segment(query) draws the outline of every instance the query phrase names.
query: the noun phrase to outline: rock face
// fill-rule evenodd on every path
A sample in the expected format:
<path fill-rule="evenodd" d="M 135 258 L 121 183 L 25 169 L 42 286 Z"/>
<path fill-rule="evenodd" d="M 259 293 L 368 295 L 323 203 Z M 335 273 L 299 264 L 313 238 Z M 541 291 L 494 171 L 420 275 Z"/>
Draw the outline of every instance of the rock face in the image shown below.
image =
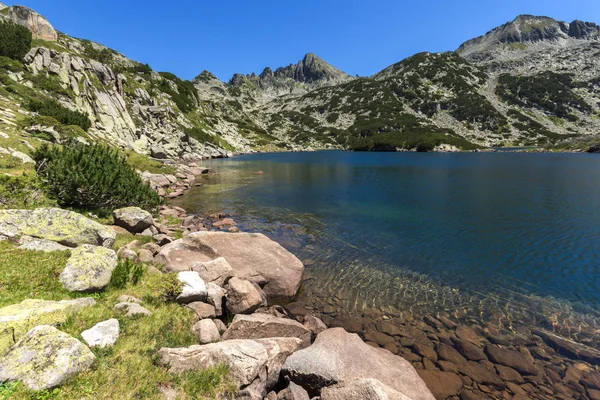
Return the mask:
<path fill-rule="evenodd" d="M 423 381 L 409 362 L 385 350 L 374 348 L 366 344 L 355 334 L 351 334 L 340 328 L 333 328 L 320 333 L 312 346 L 297 352 L 288 358 L 281 372 L 292 381 L 304 387 L 311 396 L 316 396 L 323 388 L 343 382 L 349 382 L 359 379 L 374 379 L 414 400 L 434 400 L 433 396 Z"/>
<path fill-rule="evenodd" d="M 294 337 L 300 339 L 303 348 L 308 347 L 311 341 L 311 331 L 295 320 L 280 318 L 266 314 L 255 313 L 251 315 L 245 315 L 239 314 L 235 316 L 227 331 L 223 335 L 223 340 L 240 339 L 253 339 L 283 337 Z"/>
<path fill-rule="evenodd" d="M 301 261 L 278 244 L 261 234 L 245 233 L 232 234 L 223 232 L 199 232 L 191 234 L 164 247 L 156 257 L 157 261 L 165 265 L 168 271 L 181 271 L 193 269 L 196 263 L 203 263 L 222 257 L 230 264 L 236 277 L 253 281 L 262 287 L 268 298 L 292 298 L 297 292 L 301 284 L 304 267 Z"/>
<path fill-rule="evenodd" d="M 128 207 L 114 210 L 113 215 L 115 225 L 122 227 L 133 233 L 141 233 L 145 230 L 153 225 L 153 218 L 150 213 L 138 207 Z"/>
<path fill-rule="evenodd" d="M 8 19 L 15 23 L 26 27 L 31 31 L 34 39 L 39 39 L 49 41 L 57 41 L 57 33 L 50 23 L 42 16 L 36 12 L 26 7 L 18 5 L 10 7 L 7 16 Z"/>
<path fill-rule="evenodd" d="M 231 340 L 205 345 L 198 345 L 185 348 L 163 348 L 159 350 L 160 363 L 169 367 L 169 371 L 173 373 L 179 373 L 191 370 L 200 370 L 219 365 L 229 365 L 229 377 L 234 385 L 240 389 L 244 388 L 252 399 L 262 399 L 275 385 L 279 378 L 281 367 L 288 356 L 300 348 L 301 342 L 298 338 L 273 338 L 275 339 L 241 340 Z"/>
<path fill-rule="evenodd" d="M 53 301 L 41 300 L 25 300 L 21 303 L 5 307 L 0 309 L 0 354 L 5 353 L 10 346 L 14 344 L 13 338 L 17 340 L 27 333 L 32 328 L 39 325 L 49 324 L 51 325 L 65 322 L 69 316 L 83 308 L 95 305 L 95 301 L 91 298 L 82 298 L 74 300 Z"/>
<path fill-rule="evenodd" d="M 0 360 L 0 381 L 21 381 L 31 389 L 40 390 L 56 387 L 79 372 L 89 369 L 94 363 L 96 358 L 89 349 L 77 340 L 49 325 L 42 325 L 32 329 L 7 352 Z"/>
<path fill-rule="evenodd" d="M 230 279 L 226 287 L 227 310 L 232 314 L 249 314 L 255 311 L 260 307 L 266 305 L 267 301 L 264 293 L 256 283 L 234 277 Z"/>
<path fill-rule="evenodd" d="M 53 241 L 69 247 L 75 247 L 85 244 L 108 247 L 112 246 L 117 234 L 111 229 L 93 221 L 75 212 L 56 208 L 39 208 L 34 210 L 0 210 L 0 234 L 11 238 L 26 235 L 31 237 Z"/>
<path fill-rule="evenodd" d="M 321 393 L 321 400 L 412 400 L 412 399 L 390 388 L 379 381 L 374 379 L 361 379 L 353 381 L 339 384 L 324 388 Z"/>
<path fill-rule="evenodd" d="M 118 262 L 116 253 L 112 250 L 102 247 L 87 245 L 83 245 L 73 250 L 65 268 L 60 276 L 60 280 L 66 289 L 73 292 L 91 292 L 104 289 L 110 282 L 114 270 Z"/>
<path fill-rule="evenodd" d="M 116 342 L 119 336 L 120 328 L 119 321 L 115 318 L 99 323 L 93 327 L 81 333 L 81 336 L 90 347 L 98 347 L 103 348 L 113 346 Z"/>

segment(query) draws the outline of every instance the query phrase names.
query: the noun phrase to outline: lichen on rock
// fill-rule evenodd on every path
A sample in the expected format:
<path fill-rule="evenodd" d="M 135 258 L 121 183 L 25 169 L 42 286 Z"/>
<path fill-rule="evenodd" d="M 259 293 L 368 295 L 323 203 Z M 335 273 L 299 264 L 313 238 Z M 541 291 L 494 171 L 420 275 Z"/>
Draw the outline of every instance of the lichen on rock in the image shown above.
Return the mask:
<path fill-rule="evenodd" d="M 60 280 L 66 289 L 73 292 L 92 292 L 104 289 L 110 282 L 113 272 L 116 267 L 118 262 L 116 253 L 112 250 L 100 246 L 84 245 L 73 250 L 65 268 L 60 276 Z"/>

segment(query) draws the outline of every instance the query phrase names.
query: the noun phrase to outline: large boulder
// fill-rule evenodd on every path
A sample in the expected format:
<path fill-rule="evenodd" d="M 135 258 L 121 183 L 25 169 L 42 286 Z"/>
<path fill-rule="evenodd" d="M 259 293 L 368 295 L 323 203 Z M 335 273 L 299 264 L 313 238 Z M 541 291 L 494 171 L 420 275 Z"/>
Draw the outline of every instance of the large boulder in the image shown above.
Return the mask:
<path fill-rule="evenodd" d="M 11 305 L 0 309 L 0 354 L 4 353 L 18 340 L 26 334 L 29 330 L 38 325 L 53 325 L 65 322 L 72 314 L 84 308 L 95 305 L 95 300 L 91 298 L 81 298 L 74 300 L 53 301 L 43 300 L 35 300 L 29 299 L 17 304 Z"/>
<path fill-rule="evenodd" d="M 320 400 L 413 400 L 401 393 L 394 390 L 375 379 L 359 379 L 330 386 L 322 389 Z"/>
<path fill-rule="evenodd" d="M 223 256 L 232 268 L 234 276 L 252 281 L 261 286 L 268 297 L 272 299 L 281 298 L 293 298 L 301 285 L 304 268 L 303 263 L 277 243 L 261 234 L 252 233 L 196 232 L 165 246 L 157 256 L 156 261 L 165 265 L 167 271 L 182 271 L 194 269 L 195 264 L 208 262 Z"/>
<path fill-rule="evenodd" d="M 127 207 L 119 209 L 113 211 L 114 224 L 123 228 L 132 233 L 141 233 L 152 226 L 154 221 L 152 215 L 148 212 L 138 207 Z"/>
<path fill-rule="evenodd" d="M 287 359 L 281 372 L 292 381 L 304 387 L 311 396 L 317 396 L 323 388 L 343 382 L 349 382 L 359 379 L 375 379 L 394 390 L 403 394 L 413 400 L 434 400 L 433 396 L 423 381 L 409 362 L 383 349 L 375 348 L 364 343 L 358 335 L 349 333 L 341 328 L 327 329 L 318 335 L 313 345 L 295 353 Z"/>
<path fill-rule="evenodd" d="M 232 314 L 248 314 L 253 312 L 262 306 L 267 305 L 267 300 L 265 294 L 256 283 L 234 277 L 230 279 L 226 287 L 226 306 L 228 311 Z"/>
<path fill-rule="evenodd" d="M 218 342 L 221 336 L 219 332 L 218 328 L 214 321 L 210 319 L 202 319 L 193 326 L 192 331 L 198 336 L 200 344 L 207 344 L 215 342 Z"/>
<path fill-rule="evenodd" d="M 68 261 L 66 266 L 60 276 L 60 280 L 65 288 L 72 292 L 92 292 L 104 289 L 110 282 L 114 270 L 117 265 L 118 261 L 116 253 L 112 250 L 103 247 L 88 245 L 84 245 L 72 250 L 72 254 Z"/>
<path fill-rule="evenodd" d="M 234 276 L 234 270 L 224 257 L 219 257 L 217 259 L 205 262 L 198 262 L 193 265 L 192 270 L 198 272 L 203 279 L 208 283 L 213 283 L 222 287 L 228 279 Z"/>
<path fill-rule="evenodd" d="M 102 348 L 114 346 L 119 336 L 120 330 L 119 320 L 113 318 L 99 323 L 93 327 L 81 333 L 81 335 L 85 342 L 91 347 L 98 347 Z"/>
<path fill-rule="evenodd" d="M 96 358 L 90 350 L 79 341 L 49 325 L 42 325 L 32 329 L 0 358 L 0 382 L 11 381 L 21 381 L 31 389 L 36 390 L 41 390 L 53 388 L 82 371 L 89 369 L 94 363 Z"/>
<path fill-rule="evenodd" d="M 57 41 L 58 36 L 56 31 L 48 21 L 41 15 L 27 7 L 18 5 L 10 7 L 6 15 L 8 19 L 17 24 L 24 26 L 32 32 L 33 39 L 39 39 L 47 41 Z"/>
<path fill-rule="evenodd" d="M 240 390 L 244 389 L 246 398 L 261 399 L 274 387 L 279 379 L 281 368 L 288 356 L 297 351 L 301 345 L 301 341 L 296 338 L 273 338 L 252 340 L 248 339 L 223 341 L 206 345 L 196 345 L 185 348 L 163 348 L 159 350 L 159 358 L 161 363 L 169 368 L 171 373 L 180 373 L 192 370 L 201 370 L 220 365 L 227 365 L 229 369 L 229 379 Z"/>
<path fill-rule="evenodd" d="M 283 337 L 295 337 L 301 340 L 303 348 L 308 347 L 311 342 L 312 332 L 307 328 L 295 320 L 280 318 L 267 314 L 256 313 L 251 315 L 237 314 L 227 330 L 223 335 L 223 340 L 240 339 L 253 339 Z"/>
<path fill-rule="evenodd" d="M 50 240 L 71 247 L 87 244 L 107 247 L 111 247 L 115 240 L 116 234 L 113 230 L 72 211 L 55 208 L 40 208 L 33 210 L 0 210 L 0 236 L 6 236 L 10 238 L 14 238 L 26 235 L 36 238 Z"/>

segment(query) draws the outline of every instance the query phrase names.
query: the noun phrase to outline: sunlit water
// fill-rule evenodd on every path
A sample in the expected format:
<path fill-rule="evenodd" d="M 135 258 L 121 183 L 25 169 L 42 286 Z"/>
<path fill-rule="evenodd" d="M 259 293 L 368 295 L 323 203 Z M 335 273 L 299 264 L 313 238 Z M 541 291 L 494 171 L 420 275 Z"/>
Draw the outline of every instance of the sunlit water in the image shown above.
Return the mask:
<path fill-rule="evenodd" d="M 251 155 L 204 163 L 218 172 L 177 202 L 191 212 L 206 213 L 225 211 L 233 215 L 245 230 L 263 231 L 278 240 L 306 263 L 308 280 L 302 295 L 307 299 L 322 298 L 352 314 L 370 307 L 392 307 L 416 314 L 445 311 L 511 327 L 521 324 L 539 325 L 592 344 L 597 341 L 594 333 L 600 322 L 600 156 L 583 154 L 468 153 L 456 154 L 317 152 Z"/>

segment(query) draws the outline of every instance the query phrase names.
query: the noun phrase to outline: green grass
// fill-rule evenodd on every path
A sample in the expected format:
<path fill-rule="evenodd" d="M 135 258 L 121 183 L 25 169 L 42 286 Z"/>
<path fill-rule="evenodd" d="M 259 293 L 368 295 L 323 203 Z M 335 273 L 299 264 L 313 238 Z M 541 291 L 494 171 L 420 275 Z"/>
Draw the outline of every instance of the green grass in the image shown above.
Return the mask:
<path fill-rule="evenodd" d="M 148 171 L 154 174 L 171 174 L 176 172 L 176 169 L 159 161 L 154 160 L 147 156 L 133 152 L 127 152 L 127 160 L 128 164 L 134 168 L 143 172 Z"/>
<path fill-rule="evenodd" d="M 115 251 L 131 242 L 135 240 L 140 241 L 141 245 L 153 242 L 152 237 L 147 236 L 135 235 L 127 233 L 118 233 L 115 241 L 112 247 Z M 112 222 L 112 217 L 111 220 Z"/>
<path fill-rule="evenodd" d="M 21 383 L 10 383 L 0 384 L 0 399 L 22 400 L 45 399 L 162 399 L 160 387 L 176 388 L 180 394 L 180 399 L 216 398 L 220 393 L 230 393 L 233 389 L 226 377 L 228 370 L 223 366 L 178 375 L 169 373 L 165 368 L 157 364 L 156 354 L 160 348 L 187 346 L 198 343 L 197 338 L 190 330 L 196 316 L 190 309 L 164 300 L 172 297 L 164 294 L 173 290 L 171 275 L 145 273 L 136 286 L 129 282 L 122 290 L 110 286 L 105 292 L 95 295 L 97 304 L 71 317 L 57 328 L 79 339 L 81 332 L 102 321 L 112 318 L 118 318 L 121 328 L 121 334 L 115 346 L 105 350 L 93 349 L 98 361 L 92 370 L 82 373 L 52 391 L 31 392 Z M 0 242 L 0 306 L 17 303 L 27 298 L 36 298 L 58 300 L 74 297 L 63 289 L 58 279 L 68 257 L 69 252 L 45 253 L 17 249 L 11 242 Z M 151 317 L 127 318 L 113 308 L 122 293 L 144 299 L 145 304 L 153 313 Z"/>

